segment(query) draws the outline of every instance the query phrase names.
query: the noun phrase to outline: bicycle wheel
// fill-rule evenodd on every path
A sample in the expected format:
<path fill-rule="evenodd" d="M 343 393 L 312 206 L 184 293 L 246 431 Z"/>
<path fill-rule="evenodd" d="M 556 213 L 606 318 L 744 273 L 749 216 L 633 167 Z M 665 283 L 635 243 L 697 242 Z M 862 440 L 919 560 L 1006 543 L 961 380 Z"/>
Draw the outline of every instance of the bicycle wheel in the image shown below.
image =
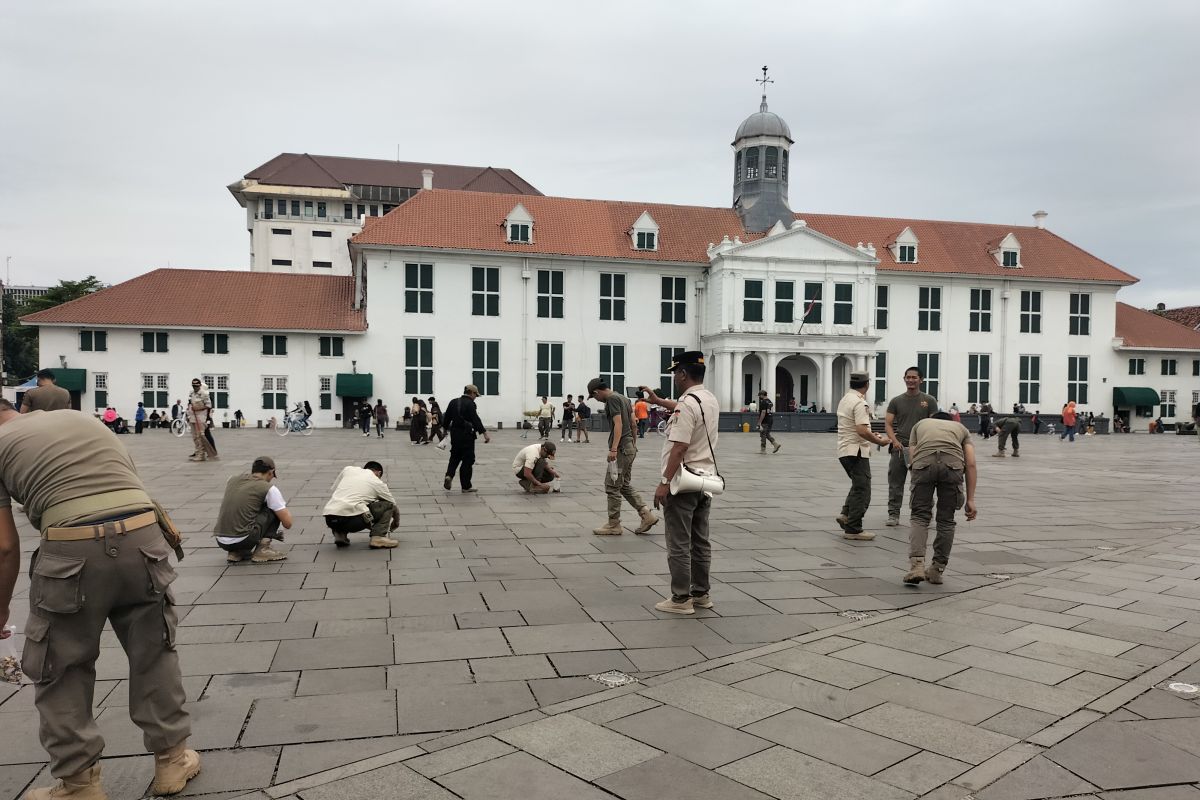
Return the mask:
<path fill-rule="evenodd" d="M 311 420 L 305 420 L 301 423 L 303 426 L 301 432 L 303 436 L 308 436 L 312 435 L 315 426 L 313 424 Z"/>
<path fill-rule="evenodd" d="M 291 425 L 292 423 L 290 417 L 285 416 L 284 419 L 276 424 L 276 431 L 279 436 L 287 436 L 291 431 Z"/>
<path fill-rule="evenodd" d="M 662 420 L 664 421 L 659 422 L 656 428 L 657 433 L 662 436 L 666 436 L 667 426 L 667 420 Z"/>
<path fill-rule="evenodd" d="M 170 429 L 173 434 L 177 437 L 184 437 L 186 430 L 186 426 L 185 421 L 181 418 L 177 418 L 171 422 Z"/>

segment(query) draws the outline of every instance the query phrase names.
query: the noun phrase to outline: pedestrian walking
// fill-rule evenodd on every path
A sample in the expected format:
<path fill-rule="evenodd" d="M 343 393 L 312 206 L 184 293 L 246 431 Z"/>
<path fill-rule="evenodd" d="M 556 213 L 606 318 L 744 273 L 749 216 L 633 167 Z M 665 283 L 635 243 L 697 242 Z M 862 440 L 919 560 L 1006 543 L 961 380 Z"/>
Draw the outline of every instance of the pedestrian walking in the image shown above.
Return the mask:
<path fill-rule="evenodd" d="M 135 434 L 141 434 L 147 418 L 147 414 L 143 402 L 138 402 L 135 414 Z"/>
<path fill-rule="evenodd" d="M 687 351 L 677 355 L 670 367 L 673 382 L 678 394 L 677 400 L 659 397 L 647 386 L 640 387 L 652 403 L 671 411 L 662 450 L 660 482 L 655 491 L 654 506 L 662 509 L 668 557 L 671 596 L 656 604 L 655 608 L 663 612 L 688 615 L 696 608 L 711 609 L 713 605 L 710 595 L 711 545 L 709 539 L 709 521 L 712 499 L 708 493 L 701 491 L 670 491 L 683 468 L 716 475 L 715 445 L 718 439 L 719 405 L 714 395 L 704 387 L 705 368 L 703 352 Z"/>
<path fill-rule="evenodd" d="M 977 477 L 974 447 L 969 430 L 943 412 L 914 424 L 910 439 L 913 472 L 909 545 L 909 571 L 902 580 L 908 584 L 919 584 L 923 579 L 932 584 L 941 584 L 950 556 L 956 527 L 955 513 L 964 503 L 963 485 L 965 475 L 965 513 L 967 521 L 974 520 L 978 514 L 974 501 Z M 933 546 L 933 556 L 928 569 L 924 565 L 930 523 L 936 494 L 936 534 Z"/>
<path fill-rule="evenodd" d="M 1069 441 L 1073 443 L 1075 440 L 1075 428 L 1077 420 L 1076 408 L 1076 404 L 1073 400 L 1065 404 L 1062 410 L 1062 414 L 1063 430 L 1060 436 L 1060 441 L 1069 437 Z"/>
<path fill-rule="evenodd" d="M 875 434 L 871 429 L 871 418 L 865 396 L 871 380 L 867 373 L 853 372 L 850 376 L 850 387 L 837 406 L 837 454 L 841 465 L 851 480 L 851 486 L 836 521 L 843 530 L 843 539 L 870 541 L 876 536 L 863 529 L 863 518 L 869 506 L 871 489 L 870 444 L 886 445 L 891 442 L 886 436 Z"/>
<path fill-rule="evenodd" d="M 584 395 L 581 394 L 578 401 L 575 406 L 576 420 L 576 435 L 575 439 L 576 443 L 580 442 L 582 437 L 583 443 L 590 443 L 590 436 L 588 430 L 588 426 L 590 423 L 591 410 L 585 399 Z"/>
<path fill-rule="evenodd" d="M 986 440 L 992 435 L 993 425 L 992 421 L 993 417 L 993 408 L 989 403 L 985 402 L 981 404 L 979 414 L 979 434 Z"/>
<path fill-rule="evenodd" d="M 490 443 L 490 437 L 479 417 L 475 402 L 480 392 L 474 384 L 469 384 L 464 387 L 462 396 L 449 402 L 444 418 L 444 424 L 449 432 L 451 442 L 449 462 L 443 484 L 446 491 L 450 490 L 456 471 L 459 476 L 461 491 L 465 493 L 473 493 L 477 491 L 472 484 L 476 434 L 481 434 L 485 443 Z"/>
<path fill-rule="evenodd" d="M 773 404 L 765 390 L 760 390 L 758 403 L 759 415 L 757 423 L 760 435 L 760 454 L 766 454 L 766 445 L 768 441 L 773 445 L 772 453 L 776 453 L 780 450 L 781 446 L 772 436 L 774 416 L 773 411 Z"/>
<path fill-rule="evenodd" d="M 125 448 L 94 417 L 70 410 L 18 414 L 7 400 L 0 400 L 0 589 L 0 638 L 8 638 L 9 609 L 22 555 L 11 504 L 18 503 L 42 536 L 30 562 L 29 610 L 21 668 L 33 683 L 34 705 L 40 719 L 39 736 L 57 786 L 29 790 L 25 800 L 104 800 L 100 761 L 105 743 L 92 711 L 97 662 L 106 625 L 110 624 L 128 660 L 128 716 L 141 730 L 146 748 L 155 753 L 152 795 L 177 794 L 200 769 L 200 756 L 186 746 L 191 727 L 175 644 L 177 620 L 170 585 L 177 575 L 168 558 L 172 549 L 182 556 L 177 531 L 148 495 Z M 6 722 L 6 729 L 16 735 L 17 722 Z"/>
<path fill-rule="evenodd" d="M 552 428 L 555 414 L 555 406 L 549 402 L 547 396 L 542 396 L 538 416 L 538 425 L 539 437 L 542 439 L 547 439 Z"/>
<path fill-rule="evenodd" d="M 358 422 L 361 433 L 363 437 L 369 437 L 371 425 L 373 418 L 373 412 L 369 400 L 363 400 L 358 407 Z"/>
<path fill-rule="evenodd" d="M 938 411 L 937 400 L 930 395 L 921 391 L 923 376 L 919 368 L 914 366 L 907 369 L 904 374 L 905 392 L 890 399 L 885 414 L 885 430 L 889 440 L 888 489 L 888 517 L 886 525 L 890 527 L 898 526 L 910 458 L 907 448 L 910 431 L 916 422 L 929 417 Z"/>
<path fill-rule="evenodd" d="M 638 397 L 634 404 L 634 416 L 637 428 L 638 438 L 645 438 L 645 434 L 649 423 L 649 405 L 644 397 Z"/>
<path fill-rule="evenodd" d="M 219 458 L 209 426 L 213 406 L 208 389 L 198 378 L 194 378 L 191 383 L 192 390 L 188 397 L 186 413 L 191 430 L 195 447 L 193 455 L 188 458 L 194 461 L 219 460 Z"/>
<path fill-rule="evenodd" d="M 21 412 L 26 413 L 36 410 L 48 411 L 70 409 L 72 408 L 70 393 L 64 388 L 57 386 L 55 373 L 49 369 L 42 369 L 37 372 L 36 379 L 36 386 L 24 393 L 21 403 Z"/>
<path fill-rule="evenodd" d="M 1020 420 L 1015 417 L 1005 417 L 995 420 L 994 430 L 998 437 L 998 450 L 992 457 L 1006 457 L 1006 444 L 1010 436 L 1012 441 L 1013 458 L 1019 457 L 1019 442 Z"/>
<path fill-rule="evenodd" d="M 556 444 L 548 441 L 532 444 L 522 448 L 517 454 L 513 462 L 512 468 L 520 485 L 526 493 L 547 493 L 560 491 L 558 483 L 561 476 L 550 463 L 556 456 Z"/>
<path fill-rule="evenodd" d="M 607 523 L 592 531 L 596 535 L 622 535 L 620 518 L 622 497 L 639 512 L 641 522 L 635 533 L 641 534 L 649 531 L 658 520 L 631 483 L 631 474 L 637 451 L 631 404 L 627 398 L 613 391 L 602 378 L 594 378 L 588 384 L 588 398 L 594 397 L 604 405 L 604 413 L 610 425 L 605 483 L 607 499 Z"/>
<path fill-rule="evenodd" d="M 1031 418 L 1031 423 L 1033 427 L 1033 435 L 1038 435 L 1042 422 L 1040 416 L 1040 411 L 1036 410 L 1035 411 Z"/>
<path fill-rule="evenodd" d="M 431 396 L 428 400 L 429 428 L 429 435 L 428 437 L 430 441 L 436 437 L 438 441 L 437 447 L 444 450 L 446 446 L 445 441 L 446 435 L 443 423 L 443 413 L 435 397 Z"/>
<path fill-rule="evenodd" d="M 382 400 L 377 398 L 377 402 L 374 408 L 373 413 L 377 438 L 384 438 L 384 431 L 386 430 L 389 420 L 387 407 Z"/>
<path fill-rule="evenodd" d="M 227 552 L 227 563 L 238 563 L 248 558 L 254 563 L 265 563 L 286 559 L 287 555 L 272 548 L 271 541 L 284 541 L 280 528 L 291 529 L 293 519 L 280 489 L 272 483 L 278 477 L 274 460 L 267 456 L 259 456 L 252 464 L 250 472 L 232 476 L 227 482 L 214 530 L 214 536 L 219 547 Z"/>
<path fill-rule="evenodd" d="M 396 507 L 395 499 L 383 479 L 383 466 L 377 461 L 368 461 L 361 467 L 345 466 L 331 486 L 331 498 L 324 507 L 322 513 L 332 533 L 335 547 L 349 547 L 348 533 L 369 530 L 369 549 L 388 549 L 397 547 L 399 542 L 387 535 L 398 527 L 399 520 L 395 513 Z"/>
<path fill-rule="evenodd" d="M 183 411 L 182 401 L 177 399 L 170 409 L 172 422 L 180 417 Z"/>

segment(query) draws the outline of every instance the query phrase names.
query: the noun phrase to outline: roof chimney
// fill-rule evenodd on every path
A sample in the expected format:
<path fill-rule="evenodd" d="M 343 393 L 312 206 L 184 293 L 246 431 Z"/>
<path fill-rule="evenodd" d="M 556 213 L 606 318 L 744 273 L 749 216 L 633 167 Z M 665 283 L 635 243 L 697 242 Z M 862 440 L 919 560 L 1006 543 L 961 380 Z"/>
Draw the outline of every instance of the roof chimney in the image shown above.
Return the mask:
<path fill-rule="evenodd" d="M 433 187 L 434 170 L 426 168 L 421 171 L 422 179 L 422 189 L 432 189 Z"/>
<path fill-rule="evenodd" d="M 1157 305 L 1157 310 L 1161 312 L 1166 310 L 1166 304 L 1161 302 L 1160 301 Z"/>
<path fill-rule="evenodd" d="M 1044 221 L 1048 214 L 1043 210 L 1038 210 L 1033 215 L 1037 229 L 1045 229 Z"/>

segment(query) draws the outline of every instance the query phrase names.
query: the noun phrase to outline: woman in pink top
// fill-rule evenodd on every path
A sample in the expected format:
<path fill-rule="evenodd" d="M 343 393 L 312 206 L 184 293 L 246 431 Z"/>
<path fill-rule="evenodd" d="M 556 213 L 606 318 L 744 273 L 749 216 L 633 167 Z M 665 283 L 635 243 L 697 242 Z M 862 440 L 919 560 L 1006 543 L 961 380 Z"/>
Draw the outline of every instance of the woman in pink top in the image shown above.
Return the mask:
<path fill-rule="evenodd" d="M 1064 407 L 1062 413 L 1063 431 L 1060 437 L 1060 441 L 1069 436 L 1069 441 L 1074 442 L 1075 438 L 1075 431 L 1077 419 L 1075 401 L 1070 401 Z"/>

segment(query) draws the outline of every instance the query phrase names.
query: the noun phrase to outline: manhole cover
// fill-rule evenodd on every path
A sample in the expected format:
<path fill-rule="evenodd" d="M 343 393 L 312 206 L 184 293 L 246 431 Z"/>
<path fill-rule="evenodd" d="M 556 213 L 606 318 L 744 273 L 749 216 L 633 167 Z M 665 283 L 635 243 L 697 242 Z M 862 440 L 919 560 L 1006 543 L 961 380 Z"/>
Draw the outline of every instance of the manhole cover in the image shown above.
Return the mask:
<path fill-rule="evenodd" d="M 996 580 L 1002 581 L 1011 579 L 1012 575 L 1008 574 L 996 573 L 986 575 L 986 577 Z"/>
<path fill-rule="evenodd" d="M 613 670 L 602 673 L 589 675 L 588 678 L 610 688 L 623 686 L 637 682 L 636 678 L 616 670 Z"/>
<path fill-rule="evenodd" d="M 1179 682 L 1169 682 L 1162 687 L 1169 691 L 1185 696 L 1192 697 L 1200 695 L 1200 687 L 1194 684 Z"/>
<path fill-rule="evenodd" d="M 855 611 L 851 610 L 847 610 L 845 611 L 839 612 L 838 616 L 858 621 L 867 619 L 871 616 L 870 612 Z"/>

